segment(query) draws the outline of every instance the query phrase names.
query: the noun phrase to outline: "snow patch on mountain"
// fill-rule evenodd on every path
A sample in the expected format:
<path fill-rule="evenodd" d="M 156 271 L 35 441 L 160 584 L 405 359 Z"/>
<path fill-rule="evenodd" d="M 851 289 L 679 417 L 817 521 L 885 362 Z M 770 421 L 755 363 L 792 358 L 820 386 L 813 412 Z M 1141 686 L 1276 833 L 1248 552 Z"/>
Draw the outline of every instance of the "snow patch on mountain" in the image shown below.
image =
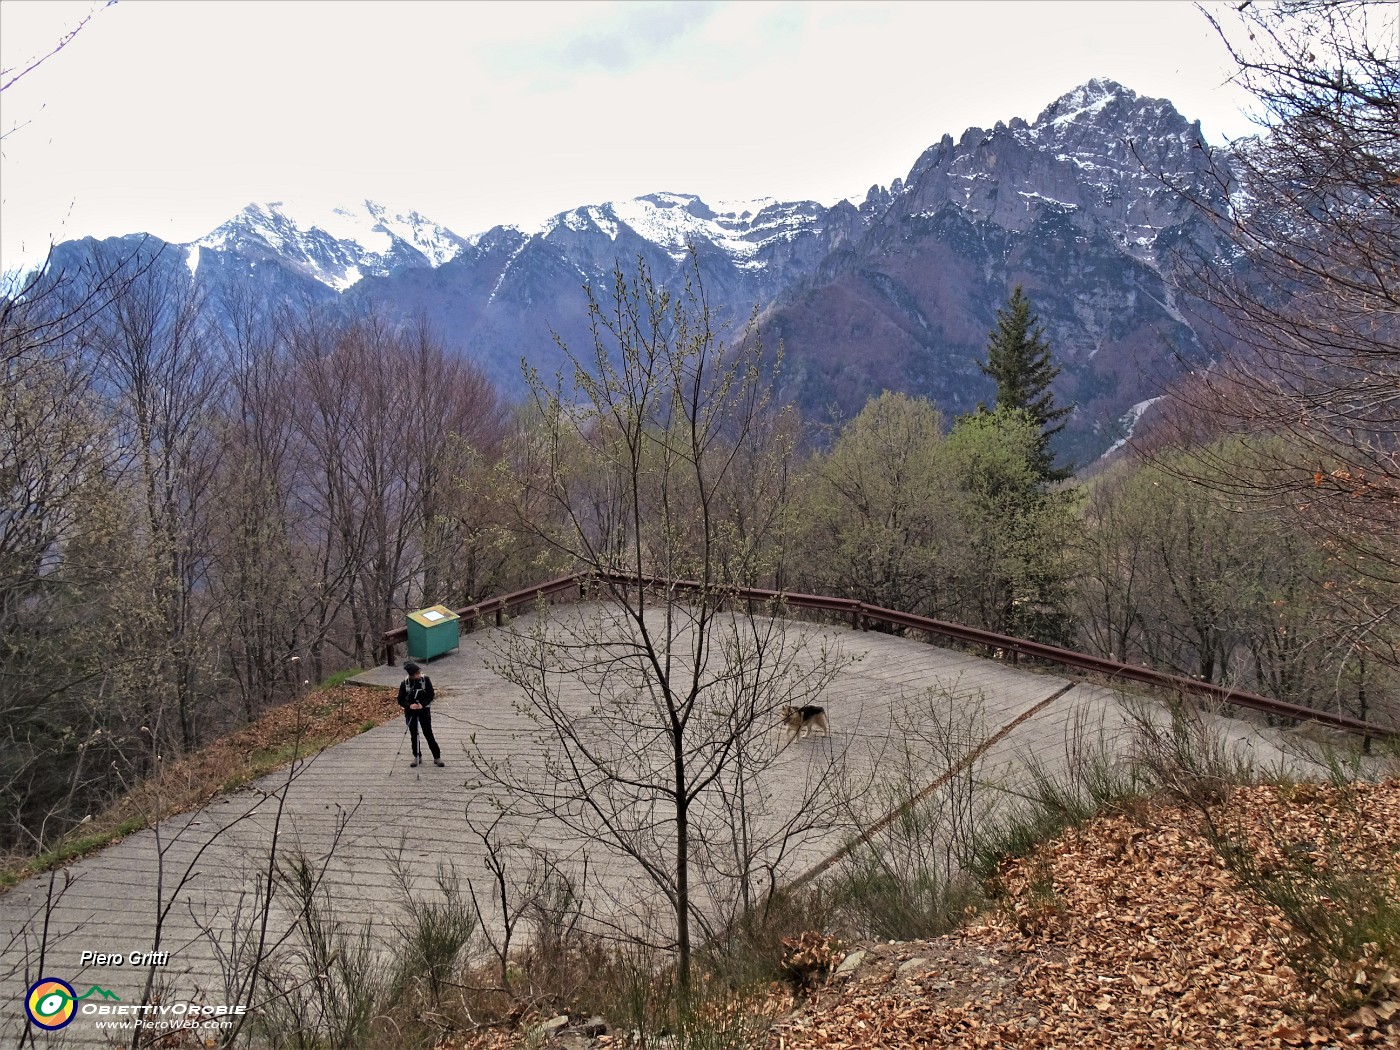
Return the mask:
<path fill-rule="evenodd" d="M 690 244 L 707 243 L 728 254 L 738 269 L 759 269 L 766 264 L 759 254 L 772 244 L 791 240 L 802 232 L 816 229 L 825 207 L 815 202 L 780 202 L 770 197 L 708 203 L 693 194 L 658 192 L 636 198 L 581 207 L 552 217 L 538 234 L 547 238 L 561 228 L 584 234 L 597 230 L 614 242 L 626 231 L 661 248 L 677 262 L 684 258 Z"/>
<path fill-rule="evenodd" d="M 494 284 L 487 298 L 488 305 L 494 301 L 507 277 L 511 267 L 530 242 L 530 238 L 525 238 L 515 247 Z"/>
<path fill-rule="evenodd" d="M 242 255 L 251 261 L 274 259 L 341 293 L 368 276 L 384 276 L 404 267 L 439 267 L 469 249 L 482 250 L 503 235 L 516 243 L 487 301 L 494 299 L 517 256 L 530 240 L 568 235 L 602 235 L 615 243 L 625 232 L 652 243 L 680 262 L 691 244 L 710 244 L 728 255 L 739 269 L 757 270 L 765 267 L 764 249 L 818 230 L 826 207 L 816 202 L 780 202 L 770 197 L 721 201 L 711 205 L 692 194 L 660 192 L 633 199 L 589 205 L 556 214 L 534 226 L 502 226 L 463 237 L 413 211 L 397 212 L 369 199 L 353 206 L 327 206 L 294 199 L 252 204 L 204 237 L 184 246 L 192 273 L 198 266 L 200 248 Z"/>
<path fill-rule="evenodd" d="M 1119 418 L 1118 423 L 1119 427 L 1123 429 L 1124 435 L 1105 451 L 1100 458 L 1107 458 L 1125 445 L 1132 438 L 1134 430 L 1144 413 L 1154 404 L 1162 400 L 1163 396 L 1157 396 L 1134 404 L 1130 409 Z"/>
<path fill-rule="evenodd" d="M 1143 111 L 1157 111 L 1163 106 L 1171 107 L 1169 102 L 1145 97 L 1117 82 L 1107 78 L 1093 78 L 1067 92 L 1049 104 L 1031 124 L 1013 120 L 1013 130 L 1034 132 L 1037 136 L 1049 133 L 1064 133 L 1077 124 L 1095 124 L 1110 106 L 1116 104 L 1121 113 L 1134 106 Z"/>
<path fill-rule="evenodd" d="M 1076 204 L 1059 200 L 1035 191 L 1017 191 L 1018 195 L 1027 199 L 1027 204 L 1040 203 L 1071 211 L 1076 210 L 1080 207 Z"/>
<path fill-rule="evenodd" d="M 185 247 L 195 249 L 256 251 L 260 247 L 336 291 L 343 291 L 368 275 L 383 276 L 402 266 L 415 264 L 437 267 L 457 256 L 469 241 L 414 211 L 396 212 L 379 203 L 369 199 L 352 206 L 325 206 L 303 201 L 279 201 L 252 204 L 211 233 Z"/>
<path fill-rule="evenodd" d="M 1134 94 L 1113 81 L 1102 78 L 1093 78 L 1059 98 L 1043 111 L 1035 124 L 1042 125 L 1062 126 L 1093 118 L 1102 112 L 1105 107 L 1122 93 Z"/>
<path fill-rule="evenodd" d="M 0 298 L 22 300 L 47 265 L 47 259 L 43 260 L 26 262 L 3 270 L 0 274 Z"/>
<path fill-rule="evenodd" d="M 608 206 L 612 213 L 641 237 L 661 247 L 676 260 L 683 258 L 690 243 L 704 240 L 716 245 L 735 258 L 738 266 L 750 265 L 761 244 L 744 237 L 752 228 L 752 217 L 762 209 L 763 204 L 776 202 L 748 202 L 738 205 L 738 210 L 716 211 L 695 196 L 672 193 L 655 193 L 628 201 L 614 202 Z"/>

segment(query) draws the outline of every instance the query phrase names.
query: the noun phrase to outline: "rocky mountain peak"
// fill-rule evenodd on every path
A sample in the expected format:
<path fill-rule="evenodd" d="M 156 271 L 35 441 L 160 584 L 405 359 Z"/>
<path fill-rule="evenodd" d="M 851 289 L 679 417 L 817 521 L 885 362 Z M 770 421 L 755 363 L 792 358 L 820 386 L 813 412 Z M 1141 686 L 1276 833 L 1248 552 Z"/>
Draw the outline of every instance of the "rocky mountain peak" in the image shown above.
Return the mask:
<path fill-rule="evenodd" d="M 384 276 L 406 266 L 439 266 L 455 257 L 468 241 L 415 211 L 399 212 L 369 199 L 353 205 L 327 207 L 286 200 L 250 203 L 229 221 L 187 246 L 193 259 L 199 249 L 240 253 L 251 259 L 274 259 L 339 292 L 368 276 Z"/>
<path fill-rule="evenodd" d="M 676 262 L 684 258 L 690 245 L 717 248 L 740 269 L 763 268 L 768 260 L 764 250 L 816 229 L 826 209 L 812 201 L 782 202 L 767 197 L 748 200 L 707 202 L 692 193 L 656 192 L 629 199 L 584 206 L 560 213 L 546 222 L 536 235 L 553 244 L 576 244 L 581 237 L 604 235 L 609 245 L 604 254 L 627 242 L 626 255 L 635 255 L 636 248 L 644 245 L 659 249 Z"/>
<path fill-rule="evenodd" d="M 1187 136 L 1193 144 L 1200 137 L 1199 124 L 1184 118 L 1170 101 L 1141 95 L 1111 80 L 1095 79 L 1067 93 L 1049 105 L 1026 131 L 1042 138 L 1047 135 L 1072 139 L 1082 136 L 1085 129 L 1119 138 L 1139 140 L 1163 139 Z"/>
<path fill-rule="evenodd" d="M 1097 77 L 1057 98 L 1031 123 L 1016 118 L 988 129 L 970 127 L 955 141 L 948 134 L 924 153 L 911 170 L 902 202 L 887 213 L 902 222 L 911 216 L 932 216 L 950 206 L 975 223 L 990 223 L 1008 231 L 1025 232 L 1052 215 L 1068 218 L 1072 226 L 1086 232 L 1092 228 L 1111 230 L 1125 251 L 1150 261 L 1158 233 L 1183 221 L 1185 204 L 1158 181 L 1161 174 L 1190 178 L 1205 160 L 1198 149 L 1199 126 L 1184 119 L 1169 101 L 1144 96 L 1110 79 Z"/>
<path fill-rule="evenodd" d="M 590 340 L 579 282 L 607 288 L 612 268 L 642 259 L 663 286 L 683 279 L 692 245 L 702 260 L 707 294 L 721 319 L 743 321 L 756 306 L 791 355 L 785 395 L 816 411 L 858 411 L 865 398 L 888 388 L 931 396 L 949 412 L 966 410 L 987 394 L 977 362 L 997 309 L 1015 283 L 1026 286 L 1062 363 L 1061 396 L 1079 407 L 1066 432 L 1070 455 L 1096 456 L 1161 388 L 1144 377 L 1165 344 L 1184 360 L 1198 353 L 1187 304 L 1180 307 L 1162 273 L 1171 253 L 1186 243 L 1207 243 L 1198 215 L 1167 183 L 1175 180 L 1213 193 L 1198 129 L 1166 101 L 1143 96 L 1108 78 L 1096 78 L 1054 99 L 1032 122 L 1020 116 L 942 137 L 922 153 L 907 176 L 830 207 L 815 201 L 715 200 L 670 190 L 576 207 L 530 227 L 500 226 L 464 238 L 414 212 L 400 212 L 373 201 L 319 210 L 285 200 L 254 204 L 185 249 L 184 262 L 208 288 L 241 281 L 269 298 L 308 296 L 385 309 L 392 316 L 425 317 L 506 389 L 519 389 L 522 357 L 547 373 L 559 364 L 554 335 L 579 346 Z"/>
<path fill-rule="evenodd" d="M 1110 79 L 1104 78 L 1094 78 L 1062 95 L 1043 110 L 1034 123 L 1040 125 L 1059 120 L 1067 121 L 1095 115 L 1116 99 L 1121 98 L 1135 102 L 1139 97 L 1134 91 Z"/>

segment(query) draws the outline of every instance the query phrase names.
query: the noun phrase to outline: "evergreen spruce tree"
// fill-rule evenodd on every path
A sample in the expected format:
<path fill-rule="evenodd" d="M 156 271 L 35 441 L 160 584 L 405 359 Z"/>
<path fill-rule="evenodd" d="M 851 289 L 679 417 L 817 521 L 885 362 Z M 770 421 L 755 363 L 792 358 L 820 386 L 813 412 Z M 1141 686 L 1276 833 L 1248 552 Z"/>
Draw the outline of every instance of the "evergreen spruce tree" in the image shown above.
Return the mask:
<path fill-rule="evenodd" d="M 1032 314 L 1030 303 L 1018 284 L 1005 306 L 998 311 L 996 327 L 989 333 L 988 361 L 980 368 L 997 382 L 996 409 L 1024 409 L 1040 428 L 1040 442 L 1032 465 L 1043 482 L 1061 481 L 1070 476 L 1072 468 L 1054 468 L 1054 456 L 1049 447 L 1050 441 L 1064 426 L 1063 419 L 1071 413 L 1072 407 L 1055 407 L 1050 385 L 1061 369 L 1050 362 L 1050 347 L 1037 317 Z"/>

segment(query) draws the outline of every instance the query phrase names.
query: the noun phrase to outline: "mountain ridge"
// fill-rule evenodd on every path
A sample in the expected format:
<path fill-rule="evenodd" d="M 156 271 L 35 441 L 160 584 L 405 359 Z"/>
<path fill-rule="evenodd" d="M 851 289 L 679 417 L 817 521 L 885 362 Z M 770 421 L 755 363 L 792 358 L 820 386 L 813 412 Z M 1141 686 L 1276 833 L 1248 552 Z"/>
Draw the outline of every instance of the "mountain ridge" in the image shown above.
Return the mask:
<path fill-rule="evenodd" d="M 1178 251 L 1214 251 L 1202 221 L 1166 180 L 1212 193 L 1198 122 L 1186 120 L 1168 100 L 1145 97 L 1111 80 L 1097 77 L 1058 96 L 1031 122 L 1021 118 L 944 135 L 916 158 L 906 174 L 830 206 L 814 201 L 707 201 L 693 193 L 662 191 L 565 209 L 532 228 L 504 224 L 464 236 L 413 211 L 397 212 L 371 201 L 313 212 L 282 202 L 250 205 L 208 234 L 179 248 L 189 273 L 213 292 L 240 283 L 264 298 L 303 299 L 428 321 L 452 348 L 477 362 L 508 394 L 522 391 L 521 360 L 547 374 L 565 365 L 555 337 L 574 347 L 591 345 L 582 284 L 606 290 L 613 270 L 644 263 L 663 286 L 680 281 L 693 245 L 717 318 L 738 325 L 757 309 L 767 332 L 787 348 L 782 394 L 811 414 L 852 414 L 885 388 L 930 397 L 951 414 L 969 409 L 990 392 L 976 364 L 997 309 L 1017 283 L 1026 288 L 1064 372 L 1055 390 L 1061 402 L 1078 404 L 1061 450 L 1078 458 L 1095 457 L 1122 436 L 1119 422 L 1133 406 L 1156 396 L 1181 366 L 1205 356 L 1192 303 L 1180 301 L 1169 274 Z"/>

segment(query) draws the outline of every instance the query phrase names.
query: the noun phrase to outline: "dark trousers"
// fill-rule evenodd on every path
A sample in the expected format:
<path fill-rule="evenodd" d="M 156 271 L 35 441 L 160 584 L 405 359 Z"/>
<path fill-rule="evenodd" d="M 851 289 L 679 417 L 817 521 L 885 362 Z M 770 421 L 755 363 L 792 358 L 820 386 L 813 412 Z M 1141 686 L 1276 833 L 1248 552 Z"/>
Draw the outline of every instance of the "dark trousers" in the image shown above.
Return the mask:
<path fill-rule="evenodd" d="M 432 729 L 430 707 L 415 711 L 411 710 L 405 712 L 405 716 L 411 737 L 413 755 L 417 758 L 421 758 L 421 753 L 419 741 L 419 734 L 420 726 L 435 761 L 439 759 L 441 754 L 439 746 L 434 737 Z"/>

